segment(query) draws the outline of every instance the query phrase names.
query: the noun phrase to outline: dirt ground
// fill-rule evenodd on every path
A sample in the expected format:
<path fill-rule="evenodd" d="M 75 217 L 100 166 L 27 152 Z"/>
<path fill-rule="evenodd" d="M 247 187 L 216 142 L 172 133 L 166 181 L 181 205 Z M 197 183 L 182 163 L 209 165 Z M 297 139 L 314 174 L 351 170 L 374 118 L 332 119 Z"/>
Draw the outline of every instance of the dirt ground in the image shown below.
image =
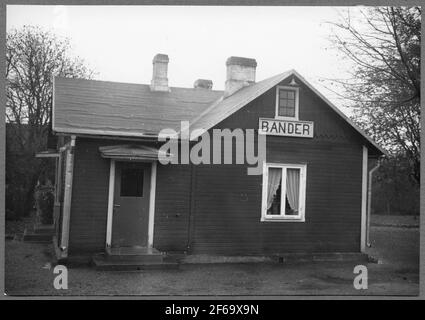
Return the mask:
<path fill-rule="evenodd" d="M 378 259 L 380 263 L 368 263 L 368 290 L 356 290 L 353 286 L 355 262 L 278 264 L 268 263 L 227 264 L 182 265 L 179 270 L 156 270 L 132 272 L 100 272 L 88 267 L 75 268 L 69 269 L 67 290 L 55 290 L 53 284 L 55 275 L 50 264 L 52 251 L 49 245 L 26 243 L 14 240 L 6 240 L 6 251 L 5 286 L 7 295 L 157 295 L 161 296 L 172 295 L 269 295 L 275 296 L 284 295 L 417 295 L 419 291 L 419 229 L 414 227 L 389 227 L 375 224 L 371 232 L 372 247 L 368 250 L 372 256 Z"/>
<path fill-rule="evenodd" d="M 371 218 L 371 225 L 374 226 L 383 226 L 406 227 L 418 227 L 419 225 L 419 216 L 413 215 L 406 215 L 402 216 L 398 215 L 372 215 Z"/>

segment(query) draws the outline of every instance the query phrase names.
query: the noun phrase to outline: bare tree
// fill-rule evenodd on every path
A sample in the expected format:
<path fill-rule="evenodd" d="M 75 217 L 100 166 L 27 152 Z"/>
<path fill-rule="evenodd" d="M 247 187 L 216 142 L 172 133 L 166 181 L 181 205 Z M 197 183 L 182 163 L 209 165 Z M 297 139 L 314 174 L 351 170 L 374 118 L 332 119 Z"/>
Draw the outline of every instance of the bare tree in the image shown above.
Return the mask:
<path fill-rule="evenodd" d="M 72 57 L 69 40 L 58 37 L 52 33 L 33 26 L 26 26 L 21 29 L 16 29 L 7 33 L 6 48 L 6 79 L 7 89 L 6 119 L 8 126 L 7 134 L 6 175 L 8 190 L 14 194 L 9 199 L 8 207 L 21 207 L 19 211 L 28 210 L 32 200 L 32 194 L 41 169 L 41 162 L 34 159 L 35 152 L 47 149 L 47 139 L 50 126 L 52 102 L 53 76 L 88 78 L 93 77 L 93 71 L 87 68 L 81 59 Z"/>
<path fill-rule="evenodd" d="M 353 119 L 392 154 L 402 155 L 408 159 L 411 167 L 411 176 L 419 185 L 420 169 L 420 53 L 421 29 L 421 7 L 377 7 L 368 9 L 360 10 L 360 15 L 353 17 L 349 11 L 341 15 L 339 22 L 333 23 L 334 31 L 332 38 L 333 43 L 343 56 L 353 62 L 354 66 L 349 79 L 332 79 L 331 84 L 334 92 L 351 101 L 351 105 L 354 109 Z"/>

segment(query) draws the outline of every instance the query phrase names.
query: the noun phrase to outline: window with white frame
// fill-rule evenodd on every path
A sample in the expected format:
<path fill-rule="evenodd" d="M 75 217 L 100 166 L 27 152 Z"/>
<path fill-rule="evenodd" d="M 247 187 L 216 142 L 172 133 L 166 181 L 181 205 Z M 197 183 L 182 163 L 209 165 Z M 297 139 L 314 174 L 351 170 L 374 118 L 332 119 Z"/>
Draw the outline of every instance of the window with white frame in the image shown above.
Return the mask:
<path fill-rule="evenodd" d="M 305 200 L 306 178 L 306 165 L 302 164 L 265 164 L 263 170 L 263 184 L 262 207 L 262 212 L 261 221 L 305 221 Z"/>
<path fill-rule="evenodd" d="M 298 112 L 299 106 L 298 99 L 299 99 L 298 95 L 299 91 L 298 88 L 283 86 L 277 86 L 276 99 L 276 118 L 281 118 L 298 119 Z"/>

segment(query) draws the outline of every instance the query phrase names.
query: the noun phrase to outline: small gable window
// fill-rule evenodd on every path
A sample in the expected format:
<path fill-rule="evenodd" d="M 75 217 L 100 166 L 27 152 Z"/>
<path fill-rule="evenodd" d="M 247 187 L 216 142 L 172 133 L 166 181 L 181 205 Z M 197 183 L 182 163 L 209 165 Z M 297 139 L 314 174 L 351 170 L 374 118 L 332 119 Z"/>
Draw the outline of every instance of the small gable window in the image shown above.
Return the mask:
<path fill-rule="evenodd" d="M 285 118 L 298 119 L 298 88 L 282 86 L 278 86 L 276 96 L 276 118 Z"/>

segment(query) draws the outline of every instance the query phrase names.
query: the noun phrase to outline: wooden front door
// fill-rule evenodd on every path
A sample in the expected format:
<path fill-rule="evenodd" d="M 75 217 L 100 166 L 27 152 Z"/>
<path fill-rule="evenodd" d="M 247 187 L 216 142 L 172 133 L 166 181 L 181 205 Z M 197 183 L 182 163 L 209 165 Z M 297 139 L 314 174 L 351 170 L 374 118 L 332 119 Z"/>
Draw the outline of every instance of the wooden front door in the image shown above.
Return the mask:
<path fill-rule="evenodd" d="M 113 212 L 112 235 L 112 247 L 124 247 L 147 246 L 148 236 L 149 212 L 150 181 L 151 171 L 151 164 L 140 162 L 116 162 Z"/>

